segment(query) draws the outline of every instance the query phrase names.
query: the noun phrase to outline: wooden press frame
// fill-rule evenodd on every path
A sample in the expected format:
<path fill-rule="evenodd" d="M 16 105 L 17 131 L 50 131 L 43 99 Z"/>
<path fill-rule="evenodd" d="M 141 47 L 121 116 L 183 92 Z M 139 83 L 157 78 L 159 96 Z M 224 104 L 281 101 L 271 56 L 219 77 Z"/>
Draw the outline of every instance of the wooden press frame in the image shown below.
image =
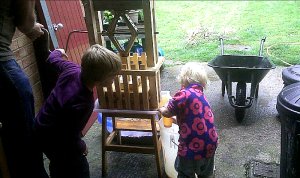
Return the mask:
<path fill-rule="evenodd" d="M 147 107 L 147 103 L 143 103 L 144 107 L 146 106 L 146 110 L 137 110 L 140 108 L 135 104 L 133 108 L 129 107 L 129 103 L 127 102 L 125 107 L 120 109 L 109 108 L 107 109 L 97 109 L 94 111 L 102 113 L 102 175 L 106 176 L 106 151 L 112 151 L 129 152 L 149 154 L 154 154 L 156 159 L 157 169 L 159 177 L 162 177 L 162 170 L 160 152 L 161 154 L 161 143 L 156 126 L 156 122 L 159 114 L 156 110 L 159 106 L 160 96 L 160 69 L 163 60 L 159 60 L 157 47 L 156 36 L 155 16 L 154 9 L 154 0 L 82 0 L 85 11 L 85 19 L 89 36 L 90 45 L 97 44 L 104 45 L 105 43 L 103 36 L 102 38 L 103 27 L 101 15 L 100 11 L 109 10 L 113 10 L 117 11 L 142 9 L 144 14 L 145 44 L 144 48 L 147 56 L 147 70 L 123 70 L 118 74 L 123 76 L 127 75 L 140 76 L 147 75 L 148 77 L 150 90 L 149 93 L 151 95 L 150 104 L 152 107 Z M 154 144 L 152 147 L 148 148 L 137 146 L 132 146 L 122 145 L 120 131 L 123 130 L 135 130 L 152 132 L 152 136 Z M 150 128 L 140 128 L 134 129 L 128 128 L 117 128 L 117 118 L 132 118 L 145 119 L 150 121 Z M 108 135 L 106 131 L 106 127 L 107 117 L 112 117 L 113 121 L 113 129 L 112 133 Z M 103 91 L 101 86 L 97 86 L 97 90 L 100 102 L 104 102 L 103 97 L 106 94 L 99 92 Z M 134 89 L 134 100 L 136 101 L 139 97 L 136 89 Z M 126 94 L 129 88 L 125 85 L 124 89 Z M 118 144 L 112 143 L 115 137 L 117 140 Z M 120 54 L 125 58 L 127 54 Z M 142 93 L 143 97 L 149 97 Z M 108 105 L 112 105 L 110 102 Z"/>

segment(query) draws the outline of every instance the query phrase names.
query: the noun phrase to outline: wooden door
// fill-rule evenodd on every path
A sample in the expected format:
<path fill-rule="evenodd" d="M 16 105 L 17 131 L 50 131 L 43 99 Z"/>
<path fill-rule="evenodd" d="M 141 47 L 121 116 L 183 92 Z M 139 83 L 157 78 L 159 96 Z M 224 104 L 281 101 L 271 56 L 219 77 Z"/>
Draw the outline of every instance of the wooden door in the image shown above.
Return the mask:
<path fill-rule="evenodd" d="M 81 0 L 67 0 L 69 1 L 61 0 L 41 0 L 37 3 L 39 16 L 42 14 L 46 28 L 48 29 L 51 39 L 51 45 L 54 49 L 57 48 L 62 48 L 67 49 L 67 54 L 69 60 L 79 64 L 81 63 L 81 57 L 86 50 L 89 46 L 88 33 L 74 33 L 74 31 L 86 31 L 86 27 L 84 19 L 84 12 Z M 88 122 L 82 134 L 85 135 L 89 128 L 90 128 L 97 118 L 97 113 L 93 113 Z M 96 90 L 94 92 L 94 98 L 97 99 Z M 70 34 L 68 45 L 67 47 L 67 41 Z"/>

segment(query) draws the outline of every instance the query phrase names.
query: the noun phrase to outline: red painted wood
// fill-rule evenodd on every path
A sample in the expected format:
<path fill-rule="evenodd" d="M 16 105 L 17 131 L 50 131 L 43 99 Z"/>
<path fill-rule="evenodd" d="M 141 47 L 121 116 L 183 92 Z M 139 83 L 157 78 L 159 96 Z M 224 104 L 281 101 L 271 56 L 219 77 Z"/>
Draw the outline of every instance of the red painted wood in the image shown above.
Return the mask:
<path fill-rule="evenodd" d="M 61 23 L 65 26 L 56 32 L 56 34 L 60 48 L 66 48 L 66 44 L 68 36 L 68 34 L 74 30 L 86 30 L 86 27 L 81 7 L 80 0 L 65 1 L 59 0 L 52 0 L 50 1 L 46 1 L 52 23 Z M 70 60 L 80 64 L 82 55 L 89 45 L 88 36 L 86 33 L 73 33 L 70 38 L 67 54 L 68 54 Z"/>
<path fill-rule="evenodd" d="M 81 0 L 71 0 L 67 1 L 61 0 L 50 0 L 46 2 L 52 23 L 61 23 L 65 26 L 63 28 L 55 32 L 58 42 L 60 48 L 66 48 L 67 39 L 70 32 L 74 30 L 86 30 L 86 27 L 81 6 Z M 88 34 L 86 33 L 73 33 L 70 38 L 67 51 L 67 56 L 68 54 L 70 60 L 78 64 L 82 63 L 81 62 L 81 57 L 86 49 L 89 47 Z M 93 113 L 85 127 L 82 132 L 84 136 L 86 133 L 93 124 L 97 118 L 97 113 Z M 97 96 L 96 91 L 94 91 L 94 97 L 96 100 Z"/>

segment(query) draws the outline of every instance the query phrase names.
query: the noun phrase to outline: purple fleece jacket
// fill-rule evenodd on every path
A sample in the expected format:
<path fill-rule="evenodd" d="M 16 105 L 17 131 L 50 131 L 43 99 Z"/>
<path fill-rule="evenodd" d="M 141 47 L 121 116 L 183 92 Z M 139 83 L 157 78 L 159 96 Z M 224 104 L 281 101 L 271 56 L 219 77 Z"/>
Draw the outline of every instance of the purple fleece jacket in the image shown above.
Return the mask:
<path fill-rule="evenodd" d="M 76 152 L 77 153 L 83 153 L 87 147 L 81 137 L 82 137 L 81 132 L 88 120 L 93 110 L 94 105 L 93 92 L 88 89 L 82 82 L 80 76 L 81 70 L 80 66 L 69 61 L 64 60 L 60 51 L 56 50 L 49 55 L 48 61 L 52 67 L 54 67 L 59 74 L 59 77 L 55 87 L 51 92 L 41 109 L 36 118 L 35 127 L 40 138 L 43 138 L 43 145 L 48 148 L 59 149 L 63 149 Z"/>

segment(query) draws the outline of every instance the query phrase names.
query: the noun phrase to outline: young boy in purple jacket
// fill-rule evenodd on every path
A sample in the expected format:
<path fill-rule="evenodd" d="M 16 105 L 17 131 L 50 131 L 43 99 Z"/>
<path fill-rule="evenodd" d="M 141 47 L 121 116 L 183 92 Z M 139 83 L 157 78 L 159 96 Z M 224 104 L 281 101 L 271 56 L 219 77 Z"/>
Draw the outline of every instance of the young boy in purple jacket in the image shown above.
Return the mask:
<path fill-rule="evenodd" d="M 82 138 L 81 132 L 88 120 L 92 112 L 94 107 L 93 88 L 99 84 L 103 86 L 111 84 L 116 75 L 121 70 L 121 62 L 119 56 L 107 49 L 97 44 L 90 47 L 83 55 L 82 60 L 81 67 L 78 65 L 63 59 L 67 57 L 63 49 L 55 49 L 49 56 L 48 61 L 52 67 L 56 69 L 59 74 L 58 80 L 55 87 L 51 92 L 37 116 L 35 123 L 36 135 L 42 150 L 50 161 L 49 169 L 51 178 L 89 178 L 89 165 L 86 158 L 87 152 L 87 148 Z"/>
<path fill-rule="evenodd" d="M 178 154 L 175 163 L 175 168 L 178 172 L 178 178 L 194 178 L 196 173 L 198 178 L 207 178 L 214 177 L 213 173 L 214 169 L 214 156 L 217 146 L 218 138 L 214 122 L 214 117 L 210 106 L 203 92 L 203 90 L 206 86 L 208 78 L 204 69 L 199 63 L 190 62 L 185 64 L 181 70 L 179 77 L 182 89 L 175 94 L 166 107 L 159 108 L 159 110 L 163 116 L 168 117 L 176 116 L 177 123 L 179 126 L 179 139 Z"/>

